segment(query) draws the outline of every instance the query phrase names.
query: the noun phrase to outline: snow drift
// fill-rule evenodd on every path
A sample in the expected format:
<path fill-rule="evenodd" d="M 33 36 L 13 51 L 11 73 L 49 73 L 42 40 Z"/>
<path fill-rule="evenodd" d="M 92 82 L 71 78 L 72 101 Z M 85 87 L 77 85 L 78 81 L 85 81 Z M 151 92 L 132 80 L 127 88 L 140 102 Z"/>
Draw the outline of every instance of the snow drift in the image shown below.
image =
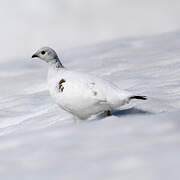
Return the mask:
<path fill-rule="evenodd" d="M 34 62 L 29 58 L 9 60 L 1 62 L 0 67 L 0 170 L 0 176 L 2 180 L 18 179 L 28 180 L 71 179 L 101 179 L 106 180 L 113 179 L 153 180 L 165 179 L 163 180 L 180 179 L 179 174 L 180 158 L 179 154 L 180 148 L 180 125 L 179 121 L 180 113 L 180 32 L 175 32 L 156 36 L 126 39 L 121 39 L 76 49 L 69 50 L 64 52 L 62 61 L 65 66 L 73 69 L 83 71 L 97 75 L 110 80 L 117 84 L 120 88 L 148 96 L 148 100 L 141 102 L 135 102 L 121 110 L 114 111 L 111 117 L 105 118 L 100 114 L 91 118 L 90 120 L 77 126 L 73 124 L 71 115 L 58 108 L 52 101 L 47 91 L 46 84 L 46 64 L 40 61 Z"/>

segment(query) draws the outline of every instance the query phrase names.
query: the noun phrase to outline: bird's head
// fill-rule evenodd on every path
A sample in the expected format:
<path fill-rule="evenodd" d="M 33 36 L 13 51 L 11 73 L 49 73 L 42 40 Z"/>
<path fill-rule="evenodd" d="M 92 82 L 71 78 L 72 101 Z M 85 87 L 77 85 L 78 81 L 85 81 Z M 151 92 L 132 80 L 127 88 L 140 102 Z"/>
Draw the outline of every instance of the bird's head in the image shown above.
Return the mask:
<path fill-rule="evenodd" d="M 51 62 L 56 61 L 54 60 L 59 60 L 57 55 L 55 51 L 51 48 L 47 47 L 43 47 L 41 48 L 35 52 L 32 56 L 32 58 L 36 58 L 35 57 L 42 59 L 40 60 L 43 60 L 48 63 Z"/>

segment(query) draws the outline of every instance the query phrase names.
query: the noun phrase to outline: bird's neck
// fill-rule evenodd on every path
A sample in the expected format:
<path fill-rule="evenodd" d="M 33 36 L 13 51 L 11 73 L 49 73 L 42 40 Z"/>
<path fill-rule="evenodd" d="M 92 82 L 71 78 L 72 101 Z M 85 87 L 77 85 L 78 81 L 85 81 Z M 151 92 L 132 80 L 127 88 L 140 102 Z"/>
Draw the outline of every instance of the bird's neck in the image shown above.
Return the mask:
<path fill-rule="evenodd" d="M 55 60 L 50 60 L 52 61 L 47 64 L 49 65 L 48 72 L 48 82 L 50 82 L 50 81 L 55 79 L 58 78 L 60 72 L 63 72 L 65 69 L 63 65 L 61 63 L 59 59 L 53 59 Z"/>
<path fill-rule="evenodd" d="M 57 59 L 54 59 L 48 62 L 50 68 L 51 68 L 55 69 L 64 68 L 64 67 L 59 59 L 60 58 L 55 58 Z"/>

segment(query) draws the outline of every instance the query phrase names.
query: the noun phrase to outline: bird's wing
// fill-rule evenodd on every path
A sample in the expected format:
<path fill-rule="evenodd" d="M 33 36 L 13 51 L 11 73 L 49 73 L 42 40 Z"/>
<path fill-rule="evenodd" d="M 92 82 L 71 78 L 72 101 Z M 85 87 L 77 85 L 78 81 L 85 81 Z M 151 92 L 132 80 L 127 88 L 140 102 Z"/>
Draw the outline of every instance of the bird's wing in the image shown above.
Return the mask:
<path fill-rule="evenodd" d="M 59 83 L 61 84 L 62 82 L 61 90 L 64 91 L 59 93 L 62 94 L 63 99 L 61 99 L 66 101 L 64 102 L 71 101 L 75 101 L 71 103 L 73 104 L 77 104 L 77 103 L 82 105 L 87 104 L 85 105 L 91 104 L 95 104 L 97 103 L 107 105 L 110 107 L 117 107 L 122 104 L 123 104 L 125 99 L 129 96 L 129 93 L 125 91 L 122 91 L 117 87 L 113 84 L 97 77 L 88 74 L 70 71 L 69 71 L 64 74 L 61 74 L 61 78 L 59 78 Z"/>
<path fill-rule="evenodd" d="M 61 90 L 65 93 L 67 90 L 67 93 L 73 95 L 71 96 L 76 97 L 80 99 L 84 98 L 85 99 L 92 99 L 101 102 L 101 103 L 106 102 L 106 97 L 105 90 L 107 85 L 100 81 L 102 80 L 98 78 L 87 74 L 78 72 L 68 71 L 67 73 L 63 74 L 61 74 L 59 78 L 60 90 Z"/>

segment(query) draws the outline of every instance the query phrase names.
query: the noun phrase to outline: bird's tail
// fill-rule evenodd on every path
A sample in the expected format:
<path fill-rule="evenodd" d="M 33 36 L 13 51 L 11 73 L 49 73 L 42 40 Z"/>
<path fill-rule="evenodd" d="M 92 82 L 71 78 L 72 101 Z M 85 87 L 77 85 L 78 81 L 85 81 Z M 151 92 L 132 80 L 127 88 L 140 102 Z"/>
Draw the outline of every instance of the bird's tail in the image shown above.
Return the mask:
<path fill-rule="evenodd" d="M 145 96 L 131 96 L 130 99 L 134 99 L 147 100 L 147 97 Z"/>

